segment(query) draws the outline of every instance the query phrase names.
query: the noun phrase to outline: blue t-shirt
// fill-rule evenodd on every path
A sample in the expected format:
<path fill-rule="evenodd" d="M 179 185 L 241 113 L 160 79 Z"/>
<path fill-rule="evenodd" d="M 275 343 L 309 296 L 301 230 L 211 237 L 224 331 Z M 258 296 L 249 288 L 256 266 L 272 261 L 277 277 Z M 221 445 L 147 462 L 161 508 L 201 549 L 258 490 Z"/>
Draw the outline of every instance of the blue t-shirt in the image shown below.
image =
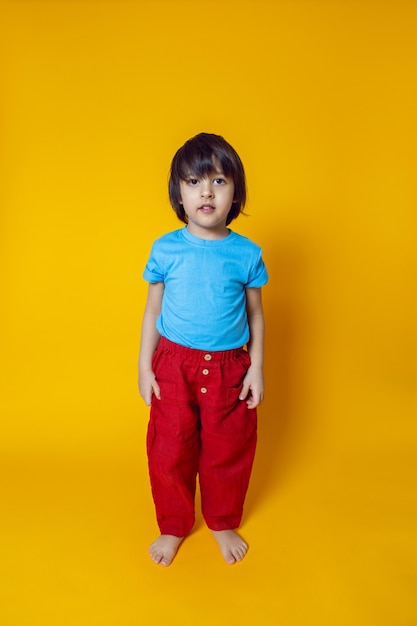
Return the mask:
<path fill-rule="evenodd" d="M 217 351 L 237 348 L 246 344 L 249 339 L 249 330 L 246 312 L 246 300 L 245 289 L 252 287 L 259 288 L 267 282 L 268 276 L 262 257 L 262 250 L 247 238 L 231 231 L 226 238 L 218 240 L 205 240 L 192 235 L 185 227 L 160 237 L 154 243 L 143 276 L 150 283 L 164 282 L 164 290 L 161 313 L 157 321 L 157 329 L 161 335 L 178 344 L 195 349 Z"/>

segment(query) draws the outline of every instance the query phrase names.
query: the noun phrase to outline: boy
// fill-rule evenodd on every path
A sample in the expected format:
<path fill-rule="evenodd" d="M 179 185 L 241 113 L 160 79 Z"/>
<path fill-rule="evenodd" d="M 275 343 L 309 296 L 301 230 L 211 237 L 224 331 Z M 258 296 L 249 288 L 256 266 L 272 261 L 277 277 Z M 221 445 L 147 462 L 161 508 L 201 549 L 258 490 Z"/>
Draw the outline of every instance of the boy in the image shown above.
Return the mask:
<path fill-rule="evenodd" d="M 146 404 L 151 406 L 147 445 L 150 479 L 161 536 L 150 546 L 150 554 L 155 563 L 170 565 L 181 543 L 194 524 L 194 501 L 197 473 L 199 477 L 203 515 L 227 563 L 232 565 L 245 557 L 248 546 L 236 531 L 240 523 L 256 446 L 256 408 L 264 398 L 263 359 L 264 323 L 260 288 L 267 282 L 267 274 L 260 248 L 248 239 L 231 231 L 227 225 L 242 212 L 246 198 L 245 174 L 240 158 L 230 144 L 218 135 L 202 133 L 188 141 L 176 153 L 171 165 L 169 188 L 171 204 L 185 227 L 163 236 L 154 243 L 143 277 L 150 283 L 143 321 L 139 368 L 139 388 Z"/>

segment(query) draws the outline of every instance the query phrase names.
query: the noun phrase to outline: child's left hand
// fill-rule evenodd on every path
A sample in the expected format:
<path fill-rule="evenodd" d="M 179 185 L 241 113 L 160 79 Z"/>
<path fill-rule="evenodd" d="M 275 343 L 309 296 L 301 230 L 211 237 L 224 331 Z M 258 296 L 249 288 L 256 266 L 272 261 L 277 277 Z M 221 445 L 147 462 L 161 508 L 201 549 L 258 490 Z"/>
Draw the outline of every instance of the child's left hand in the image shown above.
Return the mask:
<path fill-rule="evenodd" d="M 246 400 L 248 408 L 252 409 L 257 407 L 264 399 L 264 381 L 262 368 L 250 366 L 244 379 L 242 390 L 239 396 L 239 400 Z"/>

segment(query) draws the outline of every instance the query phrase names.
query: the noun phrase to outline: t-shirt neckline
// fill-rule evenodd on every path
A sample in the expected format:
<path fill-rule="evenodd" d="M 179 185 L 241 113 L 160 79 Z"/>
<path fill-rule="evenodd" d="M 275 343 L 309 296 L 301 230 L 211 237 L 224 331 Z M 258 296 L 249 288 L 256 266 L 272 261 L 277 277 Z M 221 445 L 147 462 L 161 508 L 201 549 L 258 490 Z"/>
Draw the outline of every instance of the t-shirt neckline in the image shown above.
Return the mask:
<path fill-rule="evenodd" d="M 234 235 L 234 232 L 229 228 L 229 233 L 226 237 L 219 239 L 204 239 L 197 237 L 193 235 L 188 231 L 187 226 L 184 226 L 181 231 L 185 239 L 191 244 L 203 247 L 212 247 L 216 246 L 223 245 L 227 242 L 229 242 Z"/>

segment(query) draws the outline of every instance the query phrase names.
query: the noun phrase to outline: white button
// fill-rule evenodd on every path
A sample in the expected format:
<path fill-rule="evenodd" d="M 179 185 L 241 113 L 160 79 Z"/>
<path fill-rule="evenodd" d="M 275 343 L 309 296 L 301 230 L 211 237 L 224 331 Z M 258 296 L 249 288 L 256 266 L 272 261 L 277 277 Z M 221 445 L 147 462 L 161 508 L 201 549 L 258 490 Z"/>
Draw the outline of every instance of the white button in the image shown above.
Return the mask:
<path fill-rule="evenodd" d="M 209 370 L 207 369 L 203 369 L 202 371 L 203 375 L 207 375 L 209 374 Z"/>
<path fill-rule="evenodd" d="M 212 359 L 212 355 L 210 354 L 205 354 L 204 358 L 206 361 L 210 361 Z"/>
<path fill-rule="evenodd" d="M 202 387 L 200 391 L 204 394 L 207 393 L 207 388 L 203 387 Z"/>

